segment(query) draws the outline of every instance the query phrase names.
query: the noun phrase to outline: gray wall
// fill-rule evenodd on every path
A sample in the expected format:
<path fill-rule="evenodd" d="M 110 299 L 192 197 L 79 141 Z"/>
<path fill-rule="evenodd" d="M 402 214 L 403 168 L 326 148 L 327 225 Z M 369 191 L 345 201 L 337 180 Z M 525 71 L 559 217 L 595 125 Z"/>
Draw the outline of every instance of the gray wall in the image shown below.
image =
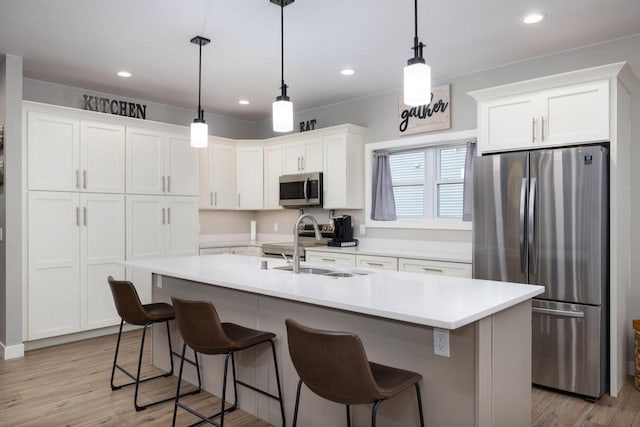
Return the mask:
<path fill-rule="evenodd" d="M 4 123 L 5 127 L 4 155 L 5 165 L 4 184 L 0 193 L 0 225 L 3 229 L 4 241 L 0 243 L 0 342 L 7 346 L 22 344 L 22 256 L 23 252 L 22 237 L 23 229 L 22 190 L 22 103 L 22 73 L 23 65 L 22 58 L 7 55 L 0 59 L 0 124 Z"/>
<path fill-rule="evenodd" d="M 25 78 L 24 83 L 24 100 L 83 109 L 83 94 L 98 96 L 128 101 L 147 105 L 146 114 L 146 119 L 154 121 L 174 124 L 188 127 L 196 115 L 195 107 L 191 110 L 120 96 L 74 87 Z M 216 136 L 240 139 L 248 139 L 255 138 L 256 132 L 256 122 L 205 113 L 205 119 L 209 127 L 209 133 Z"/>

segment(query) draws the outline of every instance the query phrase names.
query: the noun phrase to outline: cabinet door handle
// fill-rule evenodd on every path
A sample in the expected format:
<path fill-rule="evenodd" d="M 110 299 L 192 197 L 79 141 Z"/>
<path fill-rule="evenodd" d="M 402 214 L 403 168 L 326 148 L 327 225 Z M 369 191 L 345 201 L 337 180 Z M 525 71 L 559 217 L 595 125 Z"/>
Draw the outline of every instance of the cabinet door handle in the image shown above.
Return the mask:
<path fill-rule="evenodd" d="M 77 168 L 75 172 L 76 182 L 76 188 L 80 189 L 80 180 L 79 171 Z"/>
<path fill-rule="evenodd" d="M 167 224 L 171 224 L 171 212 L 170 208 L 171 207 L 167 208 Z"/>
<path fill-rule="evenodd" d="M 78 207 L 76 207 L 76 225 L 79 226 L 80 226 L 80 208 Z"/>
<path fill-rule="evenodd" d="M 217 206 L 217 192 L 215 192 L 214 195 L 214 206 L 218 207 Z"/>
<path fill-rule="evenodd" d="M 321 258 L 322 261 L 329 262 L 336 262 L 336 260 L 331 258 Z"/>
<path fill-rule="evenodd" d="M 165 222 L 165 208 L 162 208 L 162 223 L 164 226 Z"/>
<path fill-rule="evenodd" d="M 210 206 L 213 206 L 213 192 L 210 192 Z"/>
<path fill-rule="evenodd" d="M 374 266 L 382 267 L 385 265 L 381 263 L 367 262 L 366 262 L 367 265 Z"/>
<path fill-rule="evenodd" d="M 167 192 L 171 192 L 171 176 L 168 176 L 167 179 Z"/>
<path fill-rule="evenodd" d="M 83 170 L 83 188 L 86 189 L 87 187 L 87 170 Z"/>
<path fill-rule="evenodd" d="M 532 120 L 532 142 L 536 142 L 536 120 L 534 117 Z"/>
<path fill-rule="evenodd" d="M 437 268 L 423 267 L 422 269 L 425 271 L 439 272 L 442 273 L 443 271 L 443 269 Z"/>
<path fill-rule="evenodd" d="M 301 170 L 305 170 L 305 162 L 306 164 L 304 155 L 302 156 L 301 157 Z"/>
<path fill-rule="evenodd" d="M 297 170 L 300 171 L 300 157 L 299 155 L 297 159 L 298 163 L 297 166 Z"/>
<path fill-rule="evenodd" d="M 87 226 L 87 207 L 83 207 L 83 225 L 86 226 Z"/>
<path fill-rule="evenodd" d="M 162 192 L 165 192 L 165 177 L 163 174 L 162 179 Z"/>
<path fill-rule="evenodd" d="M 541 118 L 541 141 L 544 142 L 545 140 L 545 119 L 543 115 Z"/>

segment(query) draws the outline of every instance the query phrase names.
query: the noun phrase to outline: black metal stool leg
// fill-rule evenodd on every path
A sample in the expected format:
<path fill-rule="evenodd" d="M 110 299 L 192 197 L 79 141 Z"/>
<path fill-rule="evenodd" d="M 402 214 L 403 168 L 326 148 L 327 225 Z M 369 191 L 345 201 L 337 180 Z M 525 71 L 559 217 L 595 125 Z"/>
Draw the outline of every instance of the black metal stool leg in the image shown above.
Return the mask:
<path fill-rule="evenodd" d="M 274 364 L 278 393 L 278 399 L 280 406 L 281 413 L 282 419 L 282 427 L 286 426 L 285 414 L 282 394 L 280 381 L 279 378 L 279 373 L 276 354 L 275 345 L 273 340 L 268 340 L 271 346 Z"/>
<path fill-rule="evenodd" d="M 234 389 L 234 402 L 232 406 L 231 407 L 234 411 L 237 407 L 238 397 L 238 393 L 237 386 L 238 382 L 236 374 L 235 358 L 235 354 L 233 351 L 231 356 L 232 368 L 233 383 Z"/>
<path fill-rule="evenodd" d="M 424 427 L 424 420 L 422 404 L 420 388 L 418 383 L 415 383 L 416 394 L 417 396 L 418 409 L 419 413 L 420 425 L 422 427 Z"/>
<path fill-rule="evenodd" d="M 144 345 L 145 339 L 148 323 L 143 326 L 142 338 L 140 348 L 140 352 L 138 362 L 138 366 L 135 384 L 134 400 L 134 404 L 136 411 L 139 411 L 146 408 L 146 406 L 142 406 L 138 405 L 138 394 L 140 381 L 141 367 L 143 355 Z"/>
<path fill-rule="evenodd" d="M 297 420 L 299 405 L 301 389 L 302 384 L 302 380 L 300 379 L 298 383 L 297 388 L 295 403 L 294 410 L 293 422 L 292 427 L 296 427 L 297 425 Z"/>
<path fill-rule="evenodd" d="M 228 363 L 230 356 L 233 364 L 233 352 L 229 352 L 225 357 L 225 362 L 224 367 L 223 378 L 222 399 L 221 404 L 220 423 L 220 427 L 224 427 L 224 417 L 226 410 L 225 411 L 226 395 L 227 373 L 228 367 Z M 234 388 L 235 386 L 235 380 L 234 382 Z"/>
<path fill-rule="evenodd" d="M 114 358 L 112 370 L 110 382 L 111 388 L 113 390 L 117 390 L 121 388 L 120 386 L 115 386 L 114 384 L 114 380 L 115 372 L 117 364 L 117 360 L 119 349 L 124 321 L 125 320 L 121 320 L 119 331 L 118 335 L 116 348 Z"/>
<path fill-rule="evenodd" d="M 351 427 L 350 410 L 350 405 L 347 404 L 346 407 L 347 423 L 347 427 Z"/>
<path fill-rule="evenodd" d="M 374 404 L 372 410 L 372 420 L 371 427 L 376 427 L 376 417 L 378 408 L 382 402 L 382 400 L 377 400 Z"/>
<path fill-rule="evenodd" d="M 187 343 L 183 344 L 182 355 L 179 369 L 177 389 L 175 398 L 173 415 L 172 426 L 175 427 L 177 414 L 177 409 L 179 405 L 179 401 L 181 384 L 183 370 L 186 350 L 186 344 Z M 197 353 L 196 355 L 196 364 L 197 362 Z M 199 375 L 199 369 L 198 371 L 198 377 Z"/>
<path fill-rule="evenodd" d="M 170 332 L 169 321 L 166 321 L 167 336 L 168 340 L 168 344 L 170 360 L 170 366 L 171 366 L 170 370 L 165 376 L 169 377 L 173 375 L 174 369 L 174 363 L 173 358 L 174 354 L 172 348 L 171 336 Z"/>

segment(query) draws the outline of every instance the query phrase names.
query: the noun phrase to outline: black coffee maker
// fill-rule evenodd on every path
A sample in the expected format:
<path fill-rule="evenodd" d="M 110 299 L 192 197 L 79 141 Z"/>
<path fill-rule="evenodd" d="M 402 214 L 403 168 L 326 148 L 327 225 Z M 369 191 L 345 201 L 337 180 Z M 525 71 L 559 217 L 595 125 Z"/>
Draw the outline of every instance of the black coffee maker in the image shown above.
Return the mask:
<path fill-rule="evenodd" d="M 334 229 L 334 235 L 332 240 L 328 242 L 329 247 L 330 246 L 344 247 L 349 246 L 358 246 L 358 241 L 353 238 L 353 229 L 352 225 L 351 216 L 347 215 L 339 216 L 333 217 Z"/>

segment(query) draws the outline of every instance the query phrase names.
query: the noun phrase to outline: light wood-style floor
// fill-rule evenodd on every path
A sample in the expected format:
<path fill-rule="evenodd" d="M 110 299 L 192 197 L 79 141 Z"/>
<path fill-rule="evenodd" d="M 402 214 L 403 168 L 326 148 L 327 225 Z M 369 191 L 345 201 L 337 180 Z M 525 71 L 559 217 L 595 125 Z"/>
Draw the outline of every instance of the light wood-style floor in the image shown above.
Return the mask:
<path fill-rule="evenodd" d="M 133 388 L 129 387 L 116 391 L 110 391 L 109 380 L 116 337 L 112 335 L 71 344 L 27 352 L 24 358 L 5 361 L 0 360 L 0 426 L 171 426 L 173 405 L 169 402 L 138 412 L 133 409 Z M 630 376 L 619 396 L 616 400 L 607 395 L 595 403 L 590 403 L 579 397 L 533 387 L 532 425 L 538 427 L 567 426 L 640 426 L 640 392 L 634 390 Z M 165 378 L 142 385 L 141 403 L 175 393 L 176 378 Z M 125 333 L 121 347 L 121 361 L 132 373 L 136 368 L 140 331 Z M 204 391 L 199 394 L 185 398 L 185 402 L 205 413 L 216 412 L 220 400 Z M 239 410 L 226 417 L 230 427 L 265 427 L 269 424 Z M 197 420 L 185 411 L 178 411 L 178 425 L 184 426 Z M 150 353 L 145 351 L 146 375 L 160 372 L 149 364 Z M 125 381 L 126 377 L 120 375 L 118 381 Z"/>

